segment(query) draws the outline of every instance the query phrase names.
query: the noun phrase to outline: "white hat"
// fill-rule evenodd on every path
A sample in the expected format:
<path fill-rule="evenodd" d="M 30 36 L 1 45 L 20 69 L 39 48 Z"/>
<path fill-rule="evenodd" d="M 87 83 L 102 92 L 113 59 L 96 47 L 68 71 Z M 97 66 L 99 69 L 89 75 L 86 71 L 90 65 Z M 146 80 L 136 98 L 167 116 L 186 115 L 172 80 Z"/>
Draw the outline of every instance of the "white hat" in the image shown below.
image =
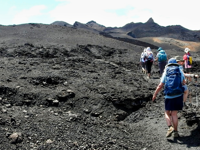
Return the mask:
<path fill-rule="evenodd" d="M 187 53 L 191 50 L 189 48 L 185 48 L 184 52 Z"/>
<path fill-rule="evenodd" d="M 152 48 L 148 47 L 147 46 L 146 51 L 151 51 L 151 49 Z"/>

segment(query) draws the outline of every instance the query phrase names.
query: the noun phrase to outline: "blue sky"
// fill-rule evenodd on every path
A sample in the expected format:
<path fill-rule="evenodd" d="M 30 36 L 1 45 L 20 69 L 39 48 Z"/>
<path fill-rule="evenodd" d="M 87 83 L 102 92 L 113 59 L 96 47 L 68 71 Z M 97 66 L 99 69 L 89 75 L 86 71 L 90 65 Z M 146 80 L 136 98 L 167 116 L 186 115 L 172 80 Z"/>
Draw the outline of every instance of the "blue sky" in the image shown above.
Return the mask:
<path fill-rule="evenodd" d="M 0 25 L 8 25 L 30 23 L 38 23 L 49 24 L 55 21 L 64 21 L 72 25 L 77 21 L 82 23 L 86 23 L 92 20 L 107 27 L 121 27 L 128 23 L 133 22 L 135 23 L 140 22 L 144 23 L 150 18 L 152 17 L 156 23 L 162 26 L 175 25 L 181 25 L 186 28 L 193 30 L 200 30 L 199 11 L 199 2 L 196 0 L 185 1 L 181 0 L 164 0 L 166 1 L 158 0 L 0 0 Z"/>

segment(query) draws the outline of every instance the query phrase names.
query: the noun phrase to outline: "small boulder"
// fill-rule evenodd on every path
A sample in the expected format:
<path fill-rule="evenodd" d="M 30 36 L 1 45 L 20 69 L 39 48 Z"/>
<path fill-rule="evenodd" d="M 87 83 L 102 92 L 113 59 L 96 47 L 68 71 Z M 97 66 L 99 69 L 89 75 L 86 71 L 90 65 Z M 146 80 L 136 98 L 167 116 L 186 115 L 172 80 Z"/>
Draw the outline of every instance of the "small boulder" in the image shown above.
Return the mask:
<path fill-rule="evenodd" d="M 71 98 L 75 97 L 75 93 L 71 90 L 62 90 L 61 92 L 57 94 L 58 99 L 62 101 L 65 101 L 69 99 L 70 98 Z"/>
<path fill-rule="evenodd" d="M 17 132 L 13 133 L 8 137 L 11 141 L 9 141 L 13 144 L 19 143 L 23 141 L 22 133 L 20 132 Z"/>

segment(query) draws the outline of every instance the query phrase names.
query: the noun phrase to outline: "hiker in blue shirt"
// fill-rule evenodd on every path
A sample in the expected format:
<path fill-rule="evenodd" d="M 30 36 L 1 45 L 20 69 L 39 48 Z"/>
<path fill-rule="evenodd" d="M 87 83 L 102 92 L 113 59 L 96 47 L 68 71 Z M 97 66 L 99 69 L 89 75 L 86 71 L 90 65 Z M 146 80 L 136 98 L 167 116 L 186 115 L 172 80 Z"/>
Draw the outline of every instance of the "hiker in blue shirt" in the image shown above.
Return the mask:
<path fill-rule="evenodd" d="M 178 130 L 178 118 L 177 114 L 179 110 L 182 110 L 183 106 L 183 98 L 184 88 L 182 87 L 185 83 L 185 78 L 183 73 L 180 69 L 178 64 L 177 63 L 175 58 L 170 58 L 162 75 L 161 80 L 155 91 L 153 95 L 152 101 L 154 101 L 155 100 L 157 95 L 162 89 L 164 86 L 164 90 L 165 96 L 164 95 L 165 101 L 165 118 L 168 126 L 168 130 L 166 136 L 167 137 L 171 136 L 173 132 L 174 136 L 175 137 L 179 137 Z"/>
<path fill-rule="evenodd" d="M 167 63 L 167 55 L 163 49 L 161 48 L 163 47 L 159 47 L 157 51 L 158 52 L 156 56 L 155 61 L 158 61 L 158 65 L 160 70 L 160 76 L 162 76 L 162 74 Z"/>

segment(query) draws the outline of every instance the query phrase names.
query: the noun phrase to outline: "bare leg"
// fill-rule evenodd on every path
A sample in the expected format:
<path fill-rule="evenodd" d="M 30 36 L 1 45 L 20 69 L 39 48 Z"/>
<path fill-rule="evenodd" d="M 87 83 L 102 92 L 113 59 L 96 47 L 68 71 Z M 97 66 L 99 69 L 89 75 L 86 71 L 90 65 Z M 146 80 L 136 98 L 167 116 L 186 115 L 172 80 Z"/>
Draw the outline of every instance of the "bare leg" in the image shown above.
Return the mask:
<path fill-rule="evenodd" d="M 186 102 L 188 95 L 189 91 L 187 89 L 185 92 L 184 90 L 183 102 Z"/>
<path fill-rule="evenodd" d="M 171 115 L 171 111 L 165 111 L 165 118 L 168 126 L 172 125 L 171 122 L 172 121 L 171 118 L 172 120 Z"/>
<path fill-rule="evenodd" d="M 190 77 L 186 77 L 187 79 L 187 84 L 192 81 L 192 78 Z"/>
<path fill-rule="evenodd" d="M 142 66 L 142 73 L 145 73 L 145 70 Z"/>
<path fill-rule="evenodd" d="M 178 111 L 171 111 L 172 119 L 173 126 L 175 131 L 177 131 L 178 125 L 178 116 L 177 115 Z"/>
<path fill-rule="evenodd" d="M 150 73 L 148 73 L 148 77 L 150 78 Z"/>

